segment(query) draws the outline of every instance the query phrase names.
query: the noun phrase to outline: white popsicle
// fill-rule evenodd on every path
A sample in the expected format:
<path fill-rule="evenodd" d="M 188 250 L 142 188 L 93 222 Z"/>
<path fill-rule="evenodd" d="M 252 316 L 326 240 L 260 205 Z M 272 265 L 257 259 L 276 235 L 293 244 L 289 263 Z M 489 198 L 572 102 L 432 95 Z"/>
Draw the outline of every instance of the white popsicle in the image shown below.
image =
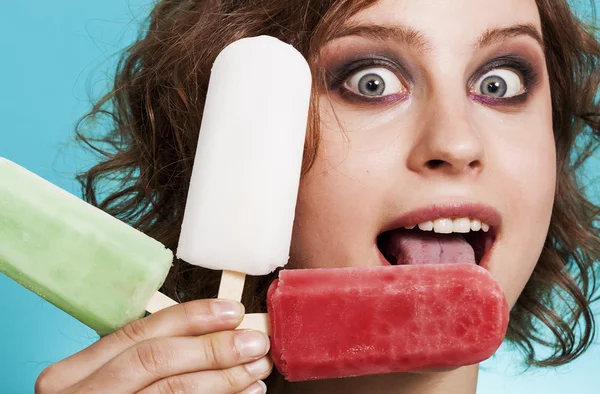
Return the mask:
<path fill-rule="evenodd" d="M 216 59 L 212 69 L 177 254 L 182 259 L 191 264 L 217 270 L 234 271 L 244 274 L 265 275 L 286 264 L 288 260 L 302 161 L 312 80 L 309 66 L 303 56 L 290 45 L 268 36 L 240 39 L 226 47 Z"/>

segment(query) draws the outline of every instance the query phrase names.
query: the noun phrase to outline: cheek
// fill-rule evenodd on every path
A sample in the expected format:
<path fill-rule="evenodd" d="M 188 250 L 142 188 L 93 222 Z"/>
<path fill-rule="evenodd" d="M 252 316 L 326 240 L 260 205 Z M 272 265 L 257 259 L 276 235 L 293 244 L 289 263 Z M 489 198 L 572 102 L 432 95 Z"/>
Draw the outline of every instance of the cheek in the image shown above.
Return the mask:
<path fill-rule="evenodd" d="M 388 193 L 386 180 L 382 178 L 382 174 L 390 174 L 388 160 L 381 159 L 391 141 L 389 130 L 374 125 L 382 120 L 374 120 L 365 125 L 365 119 L 355 118 L 353 111 L 341 110 L 335 111 L 344 124 L 339 124 L 329 108 L 322 108 L 321 113 L 321 122 L 319 150 L 311 170 L 302 180 L 298 198 L 292 243 L 290 264 L 296 262 L 303 267 L 316 267 L 357 266 L 373 264 L 369 242 L 375 243 L 375 236 L 385 198 Z"/>
<path fill-rule="evenodd" d="M 527 217 L 536 222 L 530 224 L 542 225 L 549 220 L 549 211 L 555 194 L 556 160 L 554 140 L 550 131 L 546 133 L 539 132 L 537 136 L 529 138 L 516 145 L 512 145 L 506 156 L 501 161 L 510 184 L 505 185 L 510 198 L 509 202 L 515 203 L 513 208 L 515 212 L 528 213 Z"/>
<path fill-rule="evenodd" d="M 493 276 L 499 281 L 503 288 L 510 306 L 515 304 L 537 263 L 545 242 L 551 217 L 555 193 L 556 171 L 556 157 L 554 139 L 552 131 L 551 115 L 549 111 L 542 116 L 532 117 L 515 125 L 515 133 L 518 129 L 521 133 L 505 140 L 496 140 L 495 148 L 490 154 L 490 160 L 497 164 L 496 183 L 494 190 L 501 195 L 505 205 L 504 210 L 507 214 L 505 218 L 502 239 L 499 240 L 499 252 L 496 263 L 490 270 Z"/>
<path fill-rule="evenodd" d="M 351 256 L 355 256 L 354 261 L 360 261 L 353 248 L 364 243 L 370 229 L 367 218 L 372 217 L 374 208 L 380 205 L 372 195 L 368 197 L 366 188 L 354 174 L 354 178 L 349 175 L 348 162 L 339 163 L 338 154 L 345 150 L 329 142 L 328 159 L 318 156 L 309 174 L 302 181 L 298 198 L 291 250 L 290 264 L 307 268 L 320 267 L 339 267 L 348 265 L 351 261 Z"/>

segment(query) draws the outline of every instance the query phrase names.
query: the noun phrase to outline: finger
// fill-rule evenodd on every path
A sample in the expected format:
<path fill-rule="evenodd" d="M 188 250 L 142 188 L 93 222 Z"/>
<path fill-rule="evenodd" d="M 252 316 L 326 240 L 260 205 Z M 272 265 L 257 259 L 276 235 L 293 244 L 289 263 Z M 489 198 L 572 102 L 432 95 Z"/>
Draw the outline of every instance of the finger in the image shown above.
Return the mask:
<path fill-rule="evenodd" d="M 134 392 L 142 389 L 159 380 L 170 377 L 205 370 L 223 370 L 259 359 L 265 356 L 269 349 L 269 338 L 265 333 L 251 330 L 217 332 L 197 337 L 175 337 L 159 338 L 145 341 L 130 348 L 113 359 L 85 380 L 85 384 L 81 388 L 83 392 L 92 392 L 92 388 L 100 386 L 109 380 L 116 392 Z"/>
<path fill-rule="evenodd" d="M 248 387 L 238 394 L 262 394 L 266 393 L 267 389 L 267 387 L 265 383 L 261 380 L 259 380 Z"/>
<path fill-rule="evenodd" d="M 266 387 L 260 379 L 268 377 L 272 370 L 273 365 L 269 357 L 264 357 L 249 364 L 233 367 L 225 370 L 217 371 L 204 371 L 169 377 L 158 381 L 138 392 L 137 394 L 169 394 L 173 393 L 200 394 L 232 394 L 236 393 L 249 394 L 257 394 L 266 392 Z"/>
<path fill-rule="evenodd" d="M 72 356 L 52 365 L 42 372 L 36 384 L 53 392 L 58 392 L 80 381 L 89 376 L 103 365 L 128 348 L 140 342 L 150 339 L 171 336 L 197 336 L 216 331 L 231 330 L 240 324 L 244 314 L 244 305 L 234 301 L 212 299 L 210 300 L 198 300 L 176 305 L 162 310 L 143 319 L 137 320 L 130 323 L 114 333 L 102 338 L 95 343 Z"/>

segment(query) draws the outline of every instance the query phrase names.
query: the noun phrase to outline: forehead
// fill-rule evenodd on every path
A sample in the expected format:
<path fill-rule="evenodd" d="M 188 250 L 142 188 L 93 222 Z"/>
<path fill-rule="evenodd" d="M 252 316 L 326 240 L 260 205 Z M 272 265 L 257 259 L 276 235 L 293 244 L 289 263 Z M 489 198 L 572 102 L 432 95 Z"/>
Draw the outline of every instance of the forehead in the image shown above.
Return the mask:
<path fill-rule="evenodd" d="M 492 28 L 507 27 L 518 24 L 533 24 L 541 34 L 541 25 L 536 0 L 380 0 L 372 6 L 361 11 L 348 20 L 348 24 L 401 25 L 412 28 L 422 33 L 430 41 L 432 47 L 441 46 L 448 48 L 455 47 L 463 43 L 472 42 L 484 32 Z"/>

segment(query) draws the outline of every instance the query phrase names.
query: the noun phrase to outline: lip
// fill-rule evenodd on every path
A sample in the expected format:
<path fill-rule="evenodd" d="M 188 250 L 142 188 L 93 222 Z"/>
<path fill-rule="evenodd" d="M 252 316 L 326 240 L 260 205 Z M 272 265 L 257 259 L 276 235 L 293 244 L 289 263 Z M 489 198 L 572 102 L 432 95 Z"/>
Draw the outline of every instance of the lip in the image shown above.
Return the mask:
<path fill-rule="evenodd" d="M 479 220 L 487 224 L 495 230 L 498 235 L 502 222 L 502 218 L 498 210 L 488 205 L 476 203 L 449 203 L 447 204 L 436 204 L 409 212 L 392 221 L 385 227 L 381 229 L 380 233 L 407 226 L 411 226 L 428 221 L 433 221 L 440 218 L 448 218 L 453 219 L 467 217 Z"/>
<path fill-rule="evenodd" d="M 422 222 L 431 221 L 441 218 L 445 218 L 454 219 L 467 217 L 473 219 L 477 219 L 489 225 L 494 238 L 494 242 L 488 251 L 486 251 L 478 265 L 487 270 L 490 258 L 496 247 L 502 225 L 502 217 L 498 210 L 491 206 L 479 203 L 446 203 L 444 204 L 436 204 L 411 211 L 397 218 L 381 229 L 379 235 L 385 232 L 408 226 L 412 226 Z M 375 244 L 378 250 L 379 258 L 382 265 L 388 265 L 390 264 Z"/>

